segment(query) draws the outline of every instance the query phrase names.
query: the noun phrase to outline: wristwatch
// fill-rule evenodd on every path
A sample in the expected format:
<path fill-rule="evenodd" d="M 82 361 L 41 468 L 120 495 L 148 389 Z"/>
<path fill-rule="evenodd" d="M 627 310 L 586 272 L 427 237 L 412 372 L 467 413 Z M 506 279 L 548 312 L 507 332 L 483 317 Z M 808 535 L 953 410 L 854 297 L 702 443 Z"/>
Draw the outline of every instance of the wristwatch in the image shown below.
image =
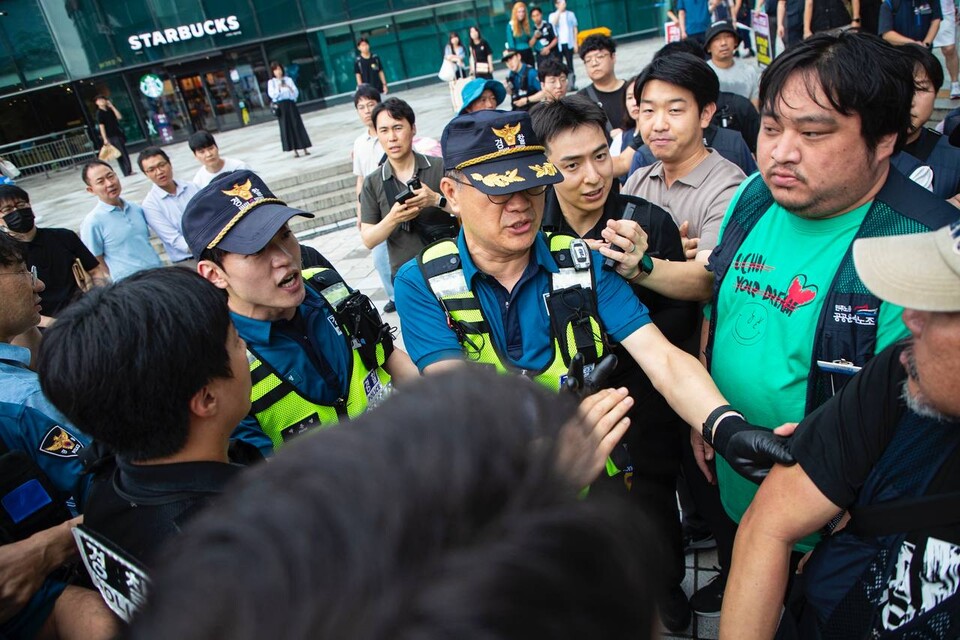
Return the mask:
<path fill-rule="evenodd" d="M 648 253 L 644 253 L 644 254 L 641 260 L 638 264 L 638 267 L 642 273 L 648 274 L 652 273 L 654 266 L 653 260 Z"/>
<path fill-rule="evenodd" d="M 447 201 L 446 197 L 441 194 L 437 194 L 439 195 L 439 200 L 437 206 L 438 208 L 445 209 L 447 205 Z"/>

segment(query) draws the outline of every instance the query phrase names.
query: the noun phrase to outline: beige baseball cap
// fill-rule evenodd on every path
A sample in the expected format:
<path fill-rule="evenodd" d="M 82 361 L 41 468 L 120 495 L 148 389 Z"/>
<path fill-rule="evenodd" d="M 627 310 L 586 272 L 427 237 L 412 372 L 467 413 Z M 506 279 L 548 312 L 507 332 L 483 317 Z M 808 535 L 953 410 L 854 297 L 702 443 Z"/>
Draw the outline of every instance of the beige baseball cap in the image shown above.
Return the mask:
<path fill-rule="evenodd" d="M 925 311 L 944 312 L 960 311 L 960 220 L 933 232 L 855 240 L 853 254 L 856 269 L 861 279 L 872 292 L 883 300 L 908 308 Z"/>

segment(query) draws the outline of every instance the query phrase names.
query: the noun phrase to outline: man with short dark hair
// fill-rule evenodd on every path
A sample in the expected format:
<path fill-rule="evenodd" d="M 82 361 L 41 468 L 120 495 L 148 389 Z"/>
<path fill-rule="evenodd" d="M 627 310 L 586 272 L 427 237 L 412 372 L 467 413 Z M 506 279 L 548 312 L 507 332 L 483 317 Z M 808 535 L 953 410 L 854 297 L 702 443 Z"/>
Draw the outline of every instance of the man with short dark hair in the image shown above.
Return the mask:
<path fill-rule="evenodd" d="M 367 249 L 386 242 L 390 260 L 391 276 L 395 275 L 400 266 L 413 257 L 426 245 L 440 237 L 449 237 L 456 234 L 456 223 L 449 212 L 445 198 L 438 192 L 442 171 L 442 159 L 421 154 L 413 150 L 413 139 L 416 134 L 415 114 L 407 103 L 397 98 L 391 98 L 376 106 L 372 114 L 372 123 L 388 159 L 377 170 L 366 177 L 360 195 L 361 237 Z M 421 187 L 407 191 L 410 181 L 416 179 Z"/>
<path fill-rule="evenodd" d="M 800 464 L 790 468 L 774 468 L 744 515 L 737 538 L 729 588 L 721 620 L 720 638 L 772 637 L 779 624 L 785 636 L 820 637 L 841 629 L 846 638 L 954 637 L 960 623 L 960 586 L 956 580 L 960 543 L 956 504 L 960 483 L 960 222 L 930 233 L 855 240 L 852 257 L 859 278 L 878 299 L 899 309 L 911 338 L 883 349 L 834 397 L 800 423 L 790 445 Z M 822 538 L 803 567 L 803 580 L 795 582 L 789 605 L 781 618 L 790 550 L 799 539 L 830 528 L 833 534 Z M 835 526 L 838 512 L 850 514 L 845 526 Z"/>
<path fill-rule="evenodd" d="M 358 87 L 362 84 L 368 84 L 378 91 L 382 95 L 388 94 L 388 88 L 382 61 L 379 56 L 371 53 L 369 39 L 365 36 L 361 36 L 357 42 L 357 48 L 359 55 L 356 56 L 354 67 L 356 82 Z"/>
<path fill-rule="evenodd" d="M 863 367 L 875 354 L 909 334 L 899 307 L 874 296 L 855 273 L 850 246 L 859 238 L 928 231 L 957 219 L 957 210 L 891 168 L 890 157 L 906 140 L 914 86 L 911 62 L 896 49 L 873 35 L 844 32 L 839 35 L 818 34 L 782 53 L 762 75 L 760 89 L 763 122 L 757 148 L 760 173 L 747 179 L 735 197 L 724 220 L 719 241 L 710 258 L 715 280 L 704 349 L 710 371 L 719 388 L 752 420 L 765 425 L 798 422 L 818 408 L 850 378 L 841 372 Z M 742 483 L 722 460 L 711 471 L 699 435 L 692 434 L 694 451 L 705 474 L 716 475 L 725 512 L 738 522 L 756 493 L 756 486 Z M 722 567 L 729 562 L 733 533 L 730 521 L 713 523 Z M 720 609 L 725 578 L 720 578 L 707 586 L 713 611 Z M 817 540 L 809 537 L 797 543 L 798 552 L 809 551 Z"/>
<path fill-rule="evenodd" d="M 607 135 L 612 138 L 620 133 L 624 117 L 626 82 L 616 77 L 615 71 L 616 57 L 616 42 L 608 36 L 596 34 L 587 37 L 579 47 L 579 55 L 586 68 L 588 76 L 592 83 L 579 91 L 579 95 L 585 96 L 602 108 L 607 116 Z"/>
<path fill-rule="evenodd" d="M 547 159 L 557 167 L 565 179 L 547 191 L 542 227 L 549 232 L 559 232 L 586 239 L 591 246 L 614 260 L 618 272 L 626 276 L 632 271 L 635 255 L 613 250 L 619 242 L 630 241 L 641 228 L 646 235 L 648 247 L 644 253 L 649 271 L 639 264 L 641 272 L 631 284 L 634 293 L 648 309 L 652 321 L 674 345 L 682 346 L 698 328 L 696 304 L 669 299 L 642 285 L 657 271 L 650 255 L 657 255 L 659 265 L 666 261 L 686 263 L 679 232 L 670 214 L 645 199 L 620 195 L 605 134 L 606 116 L 599 107 L 581 95 L 570 95 L 537 107 L 531 114 L 534 130 L 546 149 Z M 628 412 L 632 424 L 624 437 L 634 468 L 629 498 L 652 517 L 666 544 L 665 574 L 662 585 L 667 594 L 661 601 L 661 619 L 669 630 L 686 629 L 691 613 L 680 584 L 685 575 L 675 488 L 680 468 L 683 423 L 632 358 L 622 348 L 615 348 L 619 363 L 609 382 L 612 387 L 625 386 L 633 398 L 645 398 Z"/>
<path fill-rule="evenodd" d="M 49 228 L 38 228 L 35 223 L 35 217 L 26 191 L 16 185 L 0 185 L 0 228 L 11 237 L 23 244 L 27 267 L 36 267 L 39 278 L 46 284 L 41 294 L 41 317 L 40 326 L 47 326 L 80 292 L 73 270 L 75 262 L 79 260 L 82 267 L 95 280 L 105 281 L 109 276 L 106 271 L 73 231 L 67 229 Z"/>
<path fill-rule="evenodd" d="M 527 111 L 532 105 L 545 99 L 536 69 L 523 62 L 520 52 L 510 49 L 503 51 L 502 62 L 509 68 L 509 73 L 504 82 L 505 87 L 511 96 L 512 109 L 516 111 L 520 110 Z"/>
<path fill-rule="evenodd" d="M 645 197 L 670 212 L 678 226 L 686 224 L 689 237 L 698 239 L 696 258 L 703 265 L 716 243 L 721 221 L 736 190 L 744 178 L 743 172 L 715 150 L 705 147 L 703 131 L 710 123 L 715 112 L 719 89 L 717 76 L 705 61 L 684 53 L 654 58 L 634 83 L 640 109 L 639 124 L 643 139 L 658 162 L 635 171 L 624 185 L 624 193 Z"/>
<path fill-rule="evenodd" d="M 183 232 L 190 248 L 199 257 L 198 272 L 226 294 L 231 316 L 239 334 L 247 343 L 248 361 L 253 381 L 250 412 L 238 428 L 235 436 L 258 447 L 265 456 L 305 432 L 343 422 L 378 404 L 390 393 L 392 378 L 400 381 L 417 375 L 406 353 L 393 347 L 391 330 L 366 296 L 349 288 L 337 272 L 329 267 L 302 270 L 300 246 L 287 223 L 294 216 L 314 217 L 311 213 L 293 209 L 278 199 L 255 173 L 242 171 L 219 177 L 194 197 L 183 216 Z"/>
<path fill-rule="evenodd" d="M 167 154 L 160 147 L 147 147 L 138 155 L 138 163 L 142 172 L 154 183 L 141 204 L 147 224 L 162 242 L 171 263 L 194 267 L 190 263 L 193 257 L 182 234 L 181 223 L 183 212 L 191 198 L 199 191 L 198 187 L 193 182 L 179 182 L 175 179 L 172 164 Z"/>
<path fill-rule="evenodd" d="M 204 130 L 198 130 L 188 138 L 188 146 L 201 165 L 193 179 L 193 183 L 199 188 L 203 188 L 217 176 L 237 170 L 252 170 L 250 166 L 245 162 L 220 156 L 219 148 L 212 134 Z"/>
<path fill-rule="evenodd" d="M 531 41 L 536 57 L 536 61 L 538 70 L 543 62 L 551 58 L 559 58 L 556 47 L 558 39 L 553 25 L 549 22 L 544 21 L 542 9 L 538 6 L 532 6 L 529 11 L 533 30 Z"/>
<path fill-rule="evenodd" d="M 85 163 L 81 170 L 81 177 L 86 185 L 86 190 L 97 197 L 98 203 L 83 220 L 80 230 L 80 238 L 114 282 L 139 270 L 163 265 L 149 240 L 149 232 L 142 207 L 121 197 L 122 186 L 119 179 L 108 163 L 98 160 Z"/>
<path fill-rule="evenodd" d="M 242 467 L 228 464 L 227 450 L 231 433 L 248 412 L 251 386 L 245 343 L 236 332 L 222 294 L 197 274 L 183 269 L 145 270 L 111 286 L 96 290 L 71 307 L 45 335 L 40 362 L 42 389 L 86 433 L 110 449 L 110 455 L 102 457 L 84 504 L 84 527 L 101 536 L 141 563 L 151 567 L 162 544 L 223 489 Z"/>
<path fill-rule="evenodd" d="M 545 60 L 538 66 L 538 74 L 541 85 L 543 89 L 545 101 L 549 101 L 558 100 L 564 97 L 568 91 L 568 71 L 565 65 L 561 62 L 559 58 L 553 57 Z"/>
<path fill-rule="evenodd" d="M 115 147 L 121 154 L 117 160 L 125 177 L 132 175 L 132 169 L 128 153 L 125 146 L 126 137 L 118 122 L 123 118 L 122 114 L 105 95 L 97 95 L 94 100 L 97 107 L 96 120 L 98 125 L 101 138 L 104 144 L 108 143 Z"/>

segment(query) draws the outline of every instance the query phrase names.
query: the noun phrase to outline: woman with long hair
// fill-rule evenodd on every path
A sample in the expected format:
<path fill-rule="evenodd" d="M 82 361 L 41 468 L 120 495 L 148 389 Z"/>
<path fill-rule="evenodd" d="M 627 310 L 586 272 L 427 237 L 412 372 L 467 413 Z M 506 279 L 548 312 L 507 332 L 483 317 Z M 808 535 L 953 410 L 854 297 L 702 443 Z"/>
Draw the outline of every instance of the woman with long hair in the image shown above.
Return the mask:
<path fill-rule="evenodd" d="M 532 35 L 526 3 L 519 1 L 514 3 L 511 13 L 511 18 L 506 27 L 506 48 L 520 53 L 522 61 L 531 66 L 535 66 L 534 52 L 530 44 Z"/>
<path fill-rule="evenodd" d="M 474 25 L 469 28 L 470 68 L 470 75 L 478 78 L 493 79 L 493 54 L 492 49 L 489 44 L 482 36 L 479 26 Z"/>
<path fill-rule="evenodd" d="M 456 65 L 457 70 L 455 79 L 466 78 L 467 72 L 465 66 L 466 52 L 458 33 L 454 32 L 450 32 L 447 44 L 444 49 L 444 59 Z"/>
<path fill-rule="evenodd" d="M 310 155 L 309 148 L 312 144 L 306 130 L 296 104 L 300 92 L 293 80 L 285 74 L 284 68 L 279 62 L 273 61 L 270 65 L 272 76 L 268 82 L 267 91 L 272 103 L 276 108 L 280 131 L 283 152 L 294 151 L 295 157 L 299 157 L 299 151 L 303 149 L 304 155 Z"/>

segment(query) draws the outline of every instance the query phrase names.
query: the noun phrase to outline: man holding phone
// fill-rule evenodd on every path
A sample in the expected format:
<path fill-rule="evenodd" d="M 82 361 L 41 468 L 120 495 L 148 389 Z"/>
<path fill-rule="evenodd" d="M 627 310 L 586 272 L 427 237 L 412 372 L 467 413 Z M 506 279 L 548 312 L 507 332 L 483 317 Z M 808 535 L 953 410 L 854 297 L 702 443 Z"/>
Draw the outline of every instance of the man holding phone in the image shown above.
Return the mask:
<path fill-rule="evenodd" d="M 371 116 L 373 126 L 387 158 L 380 168 L 365 178 L 360 194 L 361 238 L 369 250 L 386 240 L 390 262 L 392 278 L 403 264 L 415 256 L 428 244 L 442 237 L 456 236 L 458 226 L 450 211 L 445 198 L 439 192 L 439 184 L 443 174 L 441 158 L 419 154 L 413 150 L 413 139 L 416 134 L 415 114 L 407 103 L 397 98 L 390 98 L 375 107 Z"/>

